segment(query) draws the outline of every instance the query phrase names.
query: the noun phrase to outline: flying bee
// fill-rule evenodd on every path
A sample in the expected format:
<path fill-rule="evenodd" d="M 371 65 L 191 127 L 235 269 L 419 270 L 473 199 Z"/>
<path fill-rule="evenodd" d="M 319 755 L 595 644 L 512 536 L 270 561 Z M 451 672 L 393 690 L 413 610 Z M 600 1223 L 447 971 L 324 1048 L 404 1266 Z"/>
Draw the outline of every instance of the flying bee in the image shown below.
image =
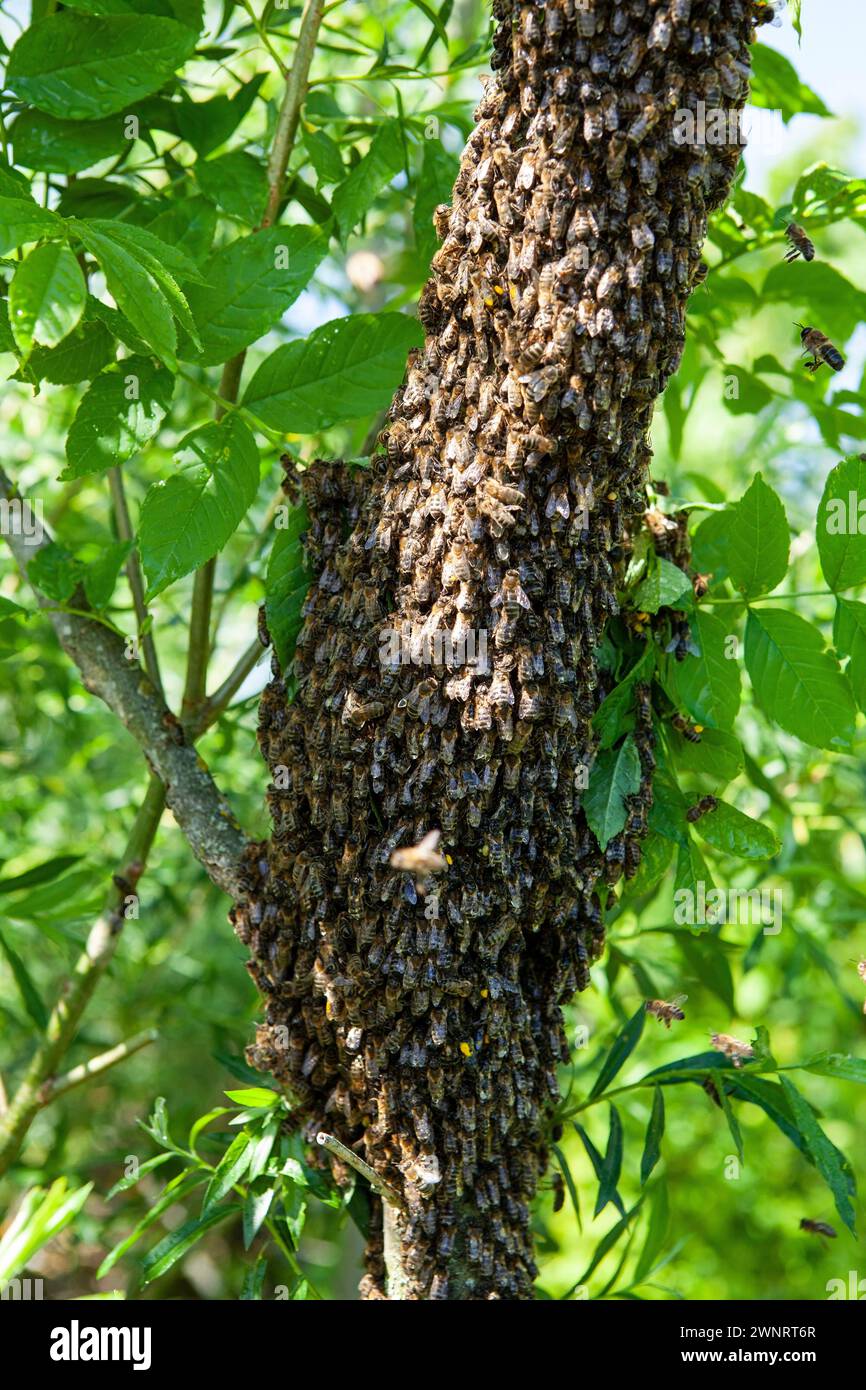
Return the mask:
<path fill-rule="evenodd" d="M 861 958 L 857 964 L 857 968 L 858 974 L 863 981 L 866 982 L 866 958 Z"/>
<path fill-rule="evenodd" d="M 815 248 L 813 243 L 800 225 L 792 222 L 788 224 L 785 230 L 785 235 L 791 244 L 785 256 L 786 261 L 792 262 L 802 255 L 803 259 L 811 262 L 815 256 Z"/>
<path fill-rule="evenodd" d="M 817 328 L 795 324 L 801 330 L 800 335 L 803 346 L 804 355 L 812 354 L 812 361 L 806 363 L 807 370 L 814 374 L 824 362 L 834 371 L 839 372 L 843 370 L 845 364 L 845 360 L 834 344 Z"/>
<path fill-rule="evenodd" d="M 426 881 L 429 875 L 441 872 L 447 868 L 447 858 L 438 851 L 441 834 L 440 830 L 430 830 L 417 845 L 394 850 L 390 856 L 390 867 L 416 875 L 418 891 L 422 893 L 426 890 Z"/>
<path fill-rule="evenodd" d="M 687 810 L 686 815 L 686 820 L 692 824 L 697 821 L 705 815 L 716 810 L 718 806 L 718 800 L 715 796 L 707 795 Z"/>
<path fill-rule="evenodd" d="M 678 994 L 669 1001 L 657 1000 L 648 1000 L 645 1006 L 646 1012 L 653 1015 L 669 1030 L 671 1026 L 672 1021 L 677 1020 L 681 1021 L 685 1019 L 685 1015 L 680 1006 L 689 998 L 686 994 Z"/>
<path fill-rule="evenodd" d="M 813 1220 L 808 1218 L 803 1218 L 800 1222 L 800 1229 L 814 1235 L 826 1238 L 833 1239 L 837 1238 L 837 1232 L 830 1224 L 820 1221 Z"/>
<path fill-rule="evenodd" d="M 696 744 L 701 742 L 701 734 L 703 730 L 703 726 L 691 723 L 682 714 L 675 714 L 671 721 L 674 728 L 688 741 Z"/>
<path fill-rule="evenodd" d="M 741 1067 L 744 1061 L 754 1057 L 754 1050 L 752 1046 L 726 1034 L 714 1033 L 710 1035 L 712 1048 L 721 1053 L 732 1061 L 735 1068 Z"/>
<path fill-rule="evenodd" d="M 708 591 L 711 581 L 713 577 L 712 573 L 703 574 L 697 573 L 693 580 L 693 590 L 696 598 L 699 599 L 705 596 Z"/>

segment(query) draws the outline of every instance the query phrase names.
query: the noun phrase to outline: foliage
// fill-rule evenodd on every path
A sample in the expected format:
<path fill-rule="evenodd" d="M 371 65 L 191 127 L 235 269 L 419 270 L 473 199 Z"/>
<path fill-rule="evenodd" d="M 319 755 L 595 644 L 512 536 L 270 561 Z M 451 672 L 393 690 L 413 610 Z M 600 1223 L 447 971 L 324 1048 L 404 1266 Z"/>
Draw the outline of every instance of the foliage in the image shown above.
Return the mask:
<path fill-rule="evenodd" d="M 855 1257 L 856 1172 L 864 1163 L 866 1063 L 857 1056 L 863 994 L 853 964 L 866 895 L 862 754 L 866 688 L 866 553 L 863 386 L 855 342 L 866 295 L 851 278 L 866 224 L 866 180 L 800 154 L 797 171 L 780 166 L 762 197 L 743 180 L 709 232 L 707 285 L 690 300 L 687 352 L 655 419 L 654 509 L 671 520 L 686 515 L 704 596 L 640 541 L 603 649 L 613 688 L 595 718 L 600 747 L 585 797 L 590 822 L 603 844 L 621 831 L 636 784 L 636 687 L 651 686 L 660 764 L 642 867 L 607 910 L 608 954 L 567 1018 L 575 1049 L 564 1080 L 555 1161 L 569 1199 L 562 1208 L 546 1190 L 536 1211 L 541 1293 L 549 1297 L 822 1297 L 825 1278 Z M 28 578 L 52 608 L 72 608 L 79 584 L 100 620 L 139 642 L 155 636 L 168 700 L 179 707 L 195 576 L 216 560 L 211 682 L 216 689 L 244 656 L 262 600 L 281 666 L 288 670 L 307 583 L 300 541 L 306 518 L 281 492 L 277 456 L 365 459 L 419 329 L 411 313 L 436 246 L 431 212 L 448 197 L 486 55 L 482 6 L 394 4 L 385 16 L 349 2 L 325 17 L 275 226 L 262 227 L 283 66 L 294 54 L 301 8 L 144 4 L 79 4 L 9 35 L 0 190 L 4 457 L 25 495 L 40 499 L 57 541 L 30 564 Z M 364 1182 L 337 1189 L 278 1128 L 286 1103 L 239 1061 L 258 1009 L 220 900 L 167 822 L 116 959 L 68 1059 L 77 1064 L 149 1022 L 160 1029 L 160 1043 L 42 1112 L 13 1179 L 23 1195 L 0 1249 L 7 1277 L 73 1220 L 77 1243 L 57 1279 L 74 1293 L 116 1287 L 122 1269 L 137 1296 L 352 1297 L 365 1210 Z M 8 558 L 1 556 L 0 694 L 7 709 L 0 881 L 5 1079 L 14 1088 L 96 914 L 146 783 L 133 742 L 84 691 Z M 261 666 L 234 692 L 200 746 L 247 827 L 263 834 L 262 774 L 253 741 Z M 831 116 L 770 41 L 757 50 L 755 98 L 797 129 L 797 115 Z M 791 320 L 820 325 L 850 362 L 843 376 L 804 373 Z M 839 1213 L 841 1256 L 806 1246 L 799 1218 Z M 686 1020 L 668 1032 L 646 1016 L 643 1001 L 687 990 Z M 801 221 L 819 249 L 814 263 L 781 264 L 785 225 Z M 707 1033 L 732 1031 L 755 1051 L 741 1066 L 705 1046 Z M 682 918 L 716 887 L 739 896 L 733 914 Z M 176 1142 L 162 1101 L 142 1128 L 158 1152 L 139 1156 L 136 1123 L 158 1093 L 169 1096 Z M 126 538 L 113 470 L 120 467 L 134 522 Z M 138 563 L 147 586 L 143 615 L 129 583 Z M 238 393 L 221 367 L 247 353 Z M 702 728 L 696 743 L 671 721 L 679 714 Z M 720 803 L 695 821 L 686 812 L 707 795 Z M 245 1087 L 210 1110 L 231 1075 Z M 762 1249 L 760 1284 L 749 1255 Z"/>

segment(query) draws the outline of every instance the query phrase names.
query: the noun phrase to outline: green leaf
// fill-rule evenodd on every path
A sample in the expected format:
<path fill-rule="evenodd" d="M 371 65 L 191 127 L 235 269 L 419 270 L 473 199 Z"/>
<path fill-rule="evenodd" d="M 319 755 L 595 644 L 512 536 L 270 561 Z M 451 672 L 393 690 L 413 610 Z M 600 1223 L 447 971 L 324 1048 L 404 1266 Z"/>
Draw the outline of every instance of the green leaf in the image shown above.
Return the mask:
<path fill-rule="evenodd" d="M 217 221 L 217 213 L 212 204 L 204 198 L 195 196 L 183 199 L 175 202 L 150 224 L 148 229 L 152 235 L 158 235 L 161 241 L 197 262 L 207 255 L 211 249 Z"/>
<path fill-rule="evenodd" d="M 760 43 L 754 43 L 751 48 L 752 72 L 750 101 L 757 106 L 781 111 L 783 120 L 787 124 L 795 114 L 803 112 L 827 117 L 832 114 L 814 91 L 801 81 L 793 65 L 777 50 Z"/>
<path fill-rule="evenodd" d="M 86 121 L 63 119 L 32 109 L 21 112 L 10 131 L 17 162 L 25 167 L 42 172 L 67 174 L 80 172 L 121 151 L 126 144 L 123 115 L 119 114 L 96 121 Z"/>
<path fill-rule="evenodd" d="M 193 103 L 186 98 L 179 107 L 172 107 L 172 112 L 176 111 L 177 133 L 195 149 L 198 155 L 205 156 L 218 148 L 228 140 L 250 109 L 262 84 L 266 77 L 266 73 L 258 73 L 243 85 L 230 97 L 220 94 L 206 101 Z"/>
<path fill-rule="evenodd" d="M 780 843 L 774 831 L 768 826 L 746 815 L 730 804 L 720 801 L 714 811 L 703 814 L 693 827 L 704 840 L 715 848 L 742 859 L 753 860 L 768 859 L 779 852 Z"/>
<path fill-rule="evenodd" d="M 0 894 L 3 894 L 37 886 L 55 880 L 74 864 L 80 861 L 83 856 L 74 854 L 53 857 L 36 866 L 15 876 L 0 878 Z"/>
<path fill-rule="evenodd" d="M 75 230 L 85 246 L 99 261 L 105 274 L 107 286 L 119 309 L 156 354 L 172 368 L 176 368 L 176 353 L 177 337 L 170 304 L 156 278 L 141 263 L 141 256 L 83 222 L 78 222 Z"/>
<path fill-rule="evenodd" d="M 420 257 L 428 265 L 439 244 L 433 222 L 433 214 L 437 206 L 451 201 L 452 191 L 459 169 L 459 157 L 445 149 L 438 139 L 425 139 L 423 146 L 422 166 L 418 180 L 413 213 L 413 222 L 416 244 Z"/>
<path fill-rule="evenodd" d="M 721 1001 L 730 1013 L 735 1013 L 733 977 L 725 951 L 717 936 L 706 934 L 698 938 L 683 936 L 679 938 L 680 947 L 691 972 L 707 989 Z M 710 890 L 710 882 L 705 878 L 705 890 Z"/>
<path fill-rule="evenodd" d="M 113 594 L 121 570 L 133 547 L 133 542 L 119 541 L 106 546 L 97 560 L 86 566 L 83 576 L 83 582 L 88 601 L 94 609 L 98 611 L 107 607 Z"/>
<path fill-rule="evenodd" d="M 110 219 L 92 218 L 83 223 L 74 222 L 74 230 L 80 233 L 83 226 L 89 235 L 95 234 L 109 239 L 139 259 L 148 271 L 166 288 L 179 292 L 176 280 L 182 280 L 205 284 L 204 278 L 195 262 L 185 250 L 176 244 L 170 244 L 155 232 L 156 222 L 150 227 L 142 227 L 131 223 Z"/>
<path fill-rule="evenodd" d="M 831 336 L 840 348 L 852 336 L 866 312 L 866 294 L 826 261 L 815 260 L 812 264 L 789 265 L 783 260 L 768 272 L 761 291 L 761 299 L 764 303 L 784 305 L 789 312 L 789 319 L 827 330 L 832 325 Z M 790 328 L 792 343 L 796 341 L 798 353 L 803 349 L 796 322 L 792 322 Z M 793 367 L 807 385 L 810 379 L 802 363 Z"/>
<path fill-rule="evenodd" d="M 840 1154 L 824 1133 L 809 1104 L 787 1077 L 783 1075 L 780 1079 L 781 1086 L 789 1104 L 793 1119 L 805 1143 L 809 1155 L 833 1194 L 839 1216 L 856 1238 L 855 1215 L 851 1200 L 851 1175 L 843 1168 Z"/>
<path fill-rule="evenodd" d="M 210 1230 L 220 1222 L 240 1210 L 240 1206 L 235 1204 L 228 1207 L 215 1209 L 207 1215 L 189 1220 L 176 1230 L 172 1232 L 144 1257 L 142 1264 L 142 1285 L 147 1285 L 163 1275 L 180 1259 Z"/>
<path fill-rule="evenodd" d="M 599 747 L 603 750 L 611 747 L 623 733 L 634 727 L 634 688 L 637 683 L 651 681 L 656 659 L 654 646 L 648 642 L 641 656 L 627 676 L 614 688 L 601 704 L 593 719 L 593 726 L 599 736 Z"/>
<path fill-rule="evenodd" d="M 578 1191 L 565 1155 L 559 1145 L 553 1143 L 551 1148 L 561 1172 L 575 1215 L 579 1228 L 582 1232 L 582 1224 Z"/>
<path fill-rule="evenodd" d="M 302 123 L 302 137 L 305 148 L 317 177 L 318 186 L 330 185 L 342 181 L 346 174 L 346 170 L 338 144 L 324 131 L 316 128 L 307 122 Z"/>
<path fill-rule="evenodd" d="M 84 320 L 55 348 L 34 348 L 27 365 L 28 380 L 45 381 L 59 385 L 75 384 L 81 381 L 92 379 L 115 357 L 114 342 L 104 323 Z"/>
<path fill-rule="evenodd" d="M 609 1104 L 610 1124 L 607 1148 L 599 1175 L 599 1190 L 594 1211 L 594 1218 L 611 1202 L 615 1201 L 622 1164 L 623 1150 L 623 1132 L 621 1119 L 615 1105 Z"/>
<path fill-rule="evenodd" d="M 730 1100 L 725 1079 L 720 1077 L 716 1087 L 740 1163 L 745 1165 L 745 1157 L 741 1130 Z"/>
<path fill-rule="evenodd" d="M 192 30 L 174 20 L 152 15 L 128 15 L 100 18 L 65 11 L 36 21 L 23 33 L 14 46 L 6 69 L 6 86 L 27 103 L 51 115 L 66 119 L 84 120 L 100 118 L 121 111 L 140 98 L 158 90 L 193 51 L 197 36 Z"/>
<path fill-rule="evenodd" d="M 657 558 L 650 573 L 634 593 L 633 604 L 637 611 L 656 614 L 661 607 L 682 608 L 692 607 L 693 597 L 692 585 L 687 575 L 677 566 L 662 558 Z"/>
<path fill-rule="evenodd" d="M 267 1269 L 267 1256 L 263 1253 L 257 1259 L 254 1264 L 245 1271 L 242 1289 L 240 1296 L 240 1301 L 252 1301 L 261 1300 L 263 1287 Z"/>
<path fill-rule="evenodd" d="M 266 1088 L 254 1087 L 237 1090 L 226 1091 L 224 1095 L 243 1107 L 256 1108 L 272 1108 L 280 1102 L 280 1095 L 276 1092 Z"/>
<path fill-rule="evenodd" d="M 134 1173 L 124 1177 L 114 1184 L 107 1194 L 107 1200 L 111 1200 L 115 1196 L 134 1187 L 143 1177 L 178 1156 L 170 1152 L 163 1152 L 140 1164 L 136 1164 Z"/>
<path fill-rule="evenodd" d="M 835 613 L 833 639 L 837 651 L 840 655 L 851 657 L 846 669 L 846 674 L 851 683 L 858 707 L 866 713 L 866 603 L 838 597 Z"/>
<path fill-rule="evenodd" d="M 72 596 L 80 580 L 81 567 L 66 550 L 55 542 L 50 542 L 39 550 L 27 566 L 27 576 L 32 583 L 50 598 L 61 604 L 67 602 Z"/>
<path fill-rule="evenodd" d="M 64 232 L 63 220 L 49 210 L 41 208 L 29 198 L 22 195 L 18 197 L 0 196 L 0 255 L 5 255 L 25 244 L 46 238 L 62 236 Z"/>
<path fill-rule="evenodd" d="M 32 616 L 32 613 L 24 607 L 3 596 L 0 596 L 0 619 L 4 620 L 8 618 L 22 617 L 26 619 Z"/>
<path fill-rule="evenodd" d="M 866 1085 L 866 1060 L 849 1055 L 825 1052 L 805 1062 L 798 1064 L 798 1068 L 814 1074 L 822 1075 Z"/>
<path fill-rule="evenodd" d="M 248 1132 L 244 1131 L 235 1137 L 224 1153 L 212 1176 L 205 1193 L 203 1205 L 203 1213 L 221 1200 L 246 1174 L 253 1152 L 253 1138 Z"/>
<path fill-rule="evenodd" d="M 573 1124 L 575 1130 L 581 1139 L 592 1164 L 596 1177 L 601 1180 L 604 1161 L 586 1131 L 576 1120 Z M 615 1191 L 611 1199 L 619 1212 L 625 1217 L 625 1209 L 620 1195 Z"/>
<path fill-rule="evenodd" d="M 102 1279 L 114 1266 L 121 1257 L 158 1221 L 162 1214 L 176 1203 L 182 1200 L 207 1179 L 206 1172 L 199 1170 L 183 1170 L 170 1181 L 129 1235 L 112 1248 L 97 1270 L 97 1279 Z"/>
<path fill-rule="evenodd" d="M 703 609 L 699 609 L 689 620 L 693 636 L 700 651 L 700 656 L 689 653 L 682 662 L 668 659 L 665 668 L 665 684 L 675 704 L 686 711 L 697 724 L 727 730 L 733 725 L 740 704 L 740 673 L 737 659 L 727 656 L 729 633 L 722 621 Z"/>
<path fill-rule="evenodd" d="M 594 1271 L 628 1228 L 631 1222 L 640 1210 L 644 1200 L 643 1194 L 627 1214 L 623 1211 L 622 1219 L 603 1237 L 595 1251 L 589 1264 L 572 1288 L 578 1288 L 585 1285 Z"/>
<path fill-rule="evenodd" d="M 205 161 L 199 160 L 195 166 L 195 175 L 203 194 L 230 215 L 252 226 L 258 224 L 264 213 L 268 195 L 268 183 L 266 170 L 260 161 L 244 151 L 232 151 L 212 160 Z"/>
<path fill-rule="evenodd" d="M 661 1144 L 665 1127 L 665 1113 L 663 1091 L 657 1085 L 654 1090 L 651 1116 L 647 1130 L 641 1163 L 640 1176 L 641 1186 L 646 1184 L 661 1156 Z"/>
<path fill-rule="evenodd" d="M 831 470 L 826 481 L 817 517 L 817 540 L 822 570 L 829 586 L 837 592 L 866 583 L 866 455 L 848 457 Z"/>
<path fill-rule="evenodd" d="M 593 1099 L 602 1094 L 620 1071 L 640 1041 L 646 1017 L 646 1007 L 642 1004 L 620 1031 L 605 1058 L 598 1076 L 589 1094 L 589 1099 Z"/>
<path fill-rule="evenodd" d="M 308 282 L 327 251 L 328 236 L 320 227 L 280 225 L 237 240 L 213 255 L 203 268 L 204 286 L 191 286 L 188 301 L 203 343 L 202 363 L 210 365 L 228 360 L 274 327 Z"/>
<path fill-rule="evenodd" d="M 148 357 L 132 356 L 105 370 L 93 382 L 82 398 L 68 434 L 66 444 L 67 467 L 60 476 L 69 479 L 121 464 L 133 456 L 155 437 L 170 408 L 174 387 L 174 377 Z"/>
<path fill-rule="evenodd" d="M 139 532 L 139 547 L 149 587 L 147 602 L 164 590 L 167 586 L 205 563 L 226 544 L 255 498 L 259 480 L 259 456 L 252 434 L 236 415 L 226 420 L 202 426 L 185 437 L 177 451 L 178 472 L 149 488 L 142 507 Z"/>
<path fill-rule="evenodd" d="M 404 153 L 400 122 L 396 120 L 387 120 L 378 130 L 371 143 L 368 151 L 344 181 L 334 191 L 332 204 L 341 239 L 345 243 L 349 235 L 372 205 L 381 190 L 403 169 Z"/>
<path fill-rule="evenodd" d="M 275 1195 L 275 1189 L 273 1185 L 267 1187 L 261 1192 L 257 1192 L 250 1186 L 243 1206 L 242 1225 L 244 1249 L 248 1251 L 267 1216 Z"/>
<path fill-rule="evenodd" d="M 338 422 L 374 414 L 388 404 L 403 375 L 408 350 L 423 341 L 423 333 L 417 321 L 398 313 L 351 315 L 322 325 L 307 337 L 277 348 L 256 372 L 245 393 L 243 403 L 267 424 L 281 431 L 303 434 L 318 432 Z"/>
<path fill-rule="evenodd" d="M 49 348 L 57 346 L 78 323 L 83 314 L 87 293 L 85 281 L 77 260 L 67 246 L 59 243 L 49 243 L 37 247 L 18 266 L 9 288 L 9 316 L 13 334 L 24 359 L 28 357 L 36 341 Z"/>
<path fill-rule="evenodd" d="M 266 618 L 268 629 L 281 669 L 285 672 L 291 663 L 298 634 L 302 624 L 302 608 L 312 580 L 304 552 L 301 537 L 309 523 L 305 508 L 299 507 L 290 514 L 288 527 L 277 531 L 269 560 L 266 582 Z"/>
<path fill-rule="evenodd" d="M 5 957 L 13 976 L 27 1014 L 39 1033 L 44 1033 L 48 1022 L 48 1013 L 41 999 L 27 967 L 4 937 L 0 934 L 0 950 Z"/>
<path fill-rule="evenodd" d="M 745 661 L 757 702 L 770 719 L 805 743 L 822 748 L 844 747 L 849 745 L 853 736 L 856 710 L 849 681 L 839 670 L 837 662 L 824 650 L 825 642 L 820 632 L 798 615 L 778 608 L 750 609 L 747 621 L 745 639 Z"/>
<path fill-rule="evenodd" d="M 617 749 L 603 750 L 598 754 L 590 772 L 588 786 L 583 798 L 583 809 L 588 823 L 603 850 L 611 839 L 622 831 L 627 820 L 628 810 L 625 798 L 636 793 L 640 787 L 641 777 L 640 759 L 633 738 L 630 734 Z"/>
<path fill-rule="evenodd" d="M 728 531 L 728 564 L 730 576 L 736 588 L 748 598 L 771 592 L 787 574 L 789 547 L 789 528 L 783 504 L 777 493 L 765 483 L 759 472 L 742 499 L 731 509 Z"/>
<path fill-rule="evenodd" d="M 636 1285 L 641 1283 L 651 1273 L 663 1248 L 669 1225 L 669 1207 L 667 1185 L 662 1178 L 655 1185 L 652 1192 L 649 1223 L 646 1240 L 637 1264 L 632 1282 Z"/>

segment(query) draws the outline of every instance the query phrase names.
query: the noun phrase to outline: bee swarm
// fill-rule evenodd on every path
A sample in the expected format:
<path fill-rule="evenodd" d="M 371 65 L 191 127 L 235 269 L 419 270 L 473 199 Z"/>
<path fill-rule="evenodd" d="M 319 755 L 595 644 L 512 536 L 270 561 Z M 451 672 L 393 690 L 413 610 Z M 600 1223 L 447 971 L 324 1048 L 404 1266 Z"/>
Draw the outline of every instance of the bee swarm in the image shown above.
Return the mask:
<path fill-rule="evenodd" d="M 592 717 L 606 690 L 593 653 L 616 600 L 630 528 L 645 509 L 650 413 L 683 352 L 685 303 L 699 269 L 709 210 L 727 197 L 740 147 L 677 145 L 672 132 L 677 108 L 741 107 L 747 93 L 753 5 L 743 0 L 550 0 L 543 5 L 496 0 L 492 65 L 449 207 L 436 210 L 441 244 L 419 306 L 426 346 L 412 355 L 371 472 L 354 482 L 340 464 L 315 464 L 300 478 L 311 519 L 306 545 L 315 575 L 295 656 L 296 697 L 291 704 L 279 670 L 261 699 L 260 746 L 275 779 L 268 795 L 274 834 L 250 862 L 250 896 L 232 914 L 268 1011 L 248 1056 L 291 1090 L 307 1138 L 324 1128 L 356 1151 L 406 1198 L 398 1230 L 406 1296 L 424 1299 L 532 1298 L 531 1200 L 546 1163 L 557 1067 L 566 1057 L 560 1006 L 583 987 L 603 945 L 602 905 L 620 874 L 637 872 L 654 768 L 648 691 L 638 692 L 637 736 L 644 779 L 623 832 L 602 853 L 581 812 L 580 772 L 593 760 Z M 487 636 L 487 664 L 383 665 L 382 635 L 405 624 L 414 633 Z M 413 876 L 391 866 L 394 850 L 415 846 L 436 829 L 446 864 L 419 895 Z M 366 1297 L 384 1296 L 380 1211 L 367 1250 Z"/>

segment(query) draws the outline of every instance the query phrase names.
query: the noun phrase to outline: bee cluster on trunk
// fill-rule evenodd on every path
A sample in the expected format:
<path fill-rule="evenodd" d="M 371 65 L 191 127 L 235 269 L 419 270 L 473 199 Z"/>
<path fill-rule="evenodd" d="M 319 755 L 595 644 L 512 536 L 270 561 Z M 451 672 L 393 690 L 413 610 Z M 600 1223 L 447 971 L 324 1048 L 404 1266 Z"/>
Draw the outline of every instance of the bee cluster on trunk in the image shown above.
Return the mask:
<path fill-rule="evenodd" d="M 311 518 L 307 544 L 314 575 L 294 662 L 295 699 L 278 668 L 261 701 L 260 745 L 271 772 L 272 838 L 250 862 L 250 895 L 233 914 L 268 1010 L 249 1057 L 290 1089 L 309 1138 L 322 1128 L 357 1150 L 402 1195 L 401 1262 L 411 1298 L 531 1298 L 530 1204 L 546 1161 L 559 1064 L 567 1058 L 560 1006 L 585 985 L 604 943 L 603 906 L 617 879 L 637 871 L 654 766 L 649 691 L 638 690 L 638 738 L 644 785 L 632 801 L 625 831 L 601 851 L 580 809 L 586 770 L 594 755 L 592 717 L 607 690 L 594 653 L 608 618 L 614 615 L 629 535 L 644 511 L 652 405 L 682 357 L 686 300 L 700 272 L 708 211 L 727 195 L 740 148 L 676 144 L 673 113 L 701 102 L 739 109 L 747 93 L 753 6 L 746 0 L 555 0 L 542 4 L 496 0 L 492 65 L 449 207 L 435 213 L 442 242 L 419 306 L 427 342 L 411 358 L 371 470 L 345 492 L 341 466 L 314 464 L 301 478 Z M 393 851 L 413 846 L 438 828 L 446 867 L 424 882 L 390 865 Z M 382 1297 L 381 1217 L 369 1243 L 365 1295 Z M 381 659 L 385 641 L 401 633 L 400 661 Z"/>

